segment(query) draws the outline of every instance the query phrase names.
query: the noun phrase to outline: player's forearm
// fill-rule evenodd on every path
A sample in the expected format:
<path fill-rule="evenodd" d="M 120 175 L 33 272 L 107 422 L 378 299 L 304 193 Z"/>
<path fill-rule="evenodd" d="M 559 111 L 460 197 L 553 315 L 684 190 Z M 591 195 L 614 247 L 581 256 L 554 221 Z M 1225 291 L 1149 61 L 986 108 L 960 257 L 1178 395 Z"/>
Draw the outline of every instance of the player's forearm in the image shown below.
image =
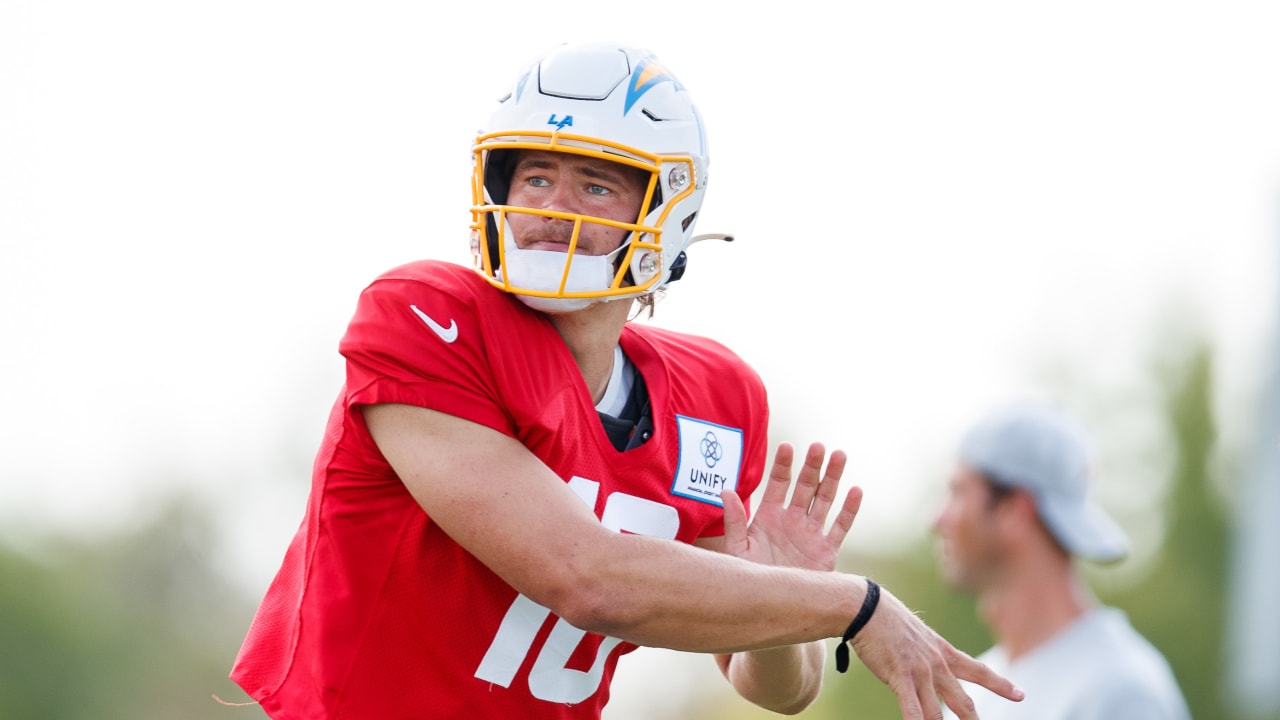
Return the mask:
<path fill-rule="evenodd" d="M 639 644 L 702 652 L 731 652 L 780 646 L 839 636 L 859 609 L 866 586 L 863 578 L 835 573 L 767 566 L 667 539 L 619 532 L 606 528 L 577 493 L 511 437 L 442 413 L 401 405 L 377 405 L 364 409 L 365 418 L 375 442 L 420 504 L 445 532 L 523 595 L 548 608 L 574 626 Z"/>
<path fill-rule="evenodd" d="M 697 652 L 727 653 L 776 647 L 840 636 L 860 606 L 866 589 L 865 579 L 851 575 L 763 565 L 670 541 L 609 533 L 582 551 L 579 568 L 563 577 L 560 588 L 549 599 L 551 608 L 575 626 L 641 644 Z"/>
<path fill-rule="evenodd" d="M 717 660 L 728 680 L 742 697 L 766 709 L 783 714 L 795 714 L 807 708 L 819 694 L 822 684 L 826 646 L 821 640 L 808 643 L 718 656 Z"/>

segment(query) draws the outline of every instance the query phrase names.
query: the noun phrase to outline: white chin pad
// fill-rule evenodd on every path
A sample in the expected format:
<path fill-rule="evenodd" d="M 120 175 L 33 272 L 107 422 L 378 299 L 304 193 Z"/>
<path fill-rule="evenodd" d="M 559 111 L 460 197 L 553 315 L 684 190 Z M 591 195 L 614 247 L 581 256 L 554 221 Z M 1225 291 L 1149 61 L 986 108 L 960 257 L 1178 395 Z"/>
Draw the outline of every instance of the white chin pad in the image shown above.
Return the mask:
<path fill-rule="evenodd" d="M 596 302 L 603 300 L 603 298 L 547 298 L 518 294 L 517 298 L 526 305 L 534 310 L 548 314 L 560 314 L 576 312 L 583 309 Z"/>
<path fill-rule="evenodd" d="M 530 290 L 544 292 L 558 292 L 563 280 L 565 293 L 602 292 L 610 289 L 615 273 L 614 261 L 627 244 L 606 255 L 574 255 L 566 279 L 565 274 L 566 253 L 557 251 L 520 249 L 515 246 L 508 228 L 506 245 L 500 274 L 514 287 L 519 298 L 530 307 L 545 312 L 573 312 L 606 298 L 548 298 L 525 295 L 520 290 Z"/>

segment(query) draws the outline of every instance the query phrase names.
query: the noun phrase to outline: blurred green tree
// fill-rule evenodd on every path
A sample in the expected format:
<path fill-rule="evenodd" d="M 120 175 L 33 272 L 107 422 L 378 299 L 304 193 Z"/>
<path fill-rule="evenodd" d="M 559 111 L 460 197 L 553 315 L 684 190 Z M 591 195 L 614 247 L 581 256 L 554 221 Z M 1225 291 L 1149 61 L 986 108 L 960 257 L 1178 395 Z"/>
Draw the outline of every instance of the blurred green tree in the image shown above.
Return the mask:
<path fill-rule="evenodd" d="M 1195 718 L 1230 718 L 1220 687 L 1224 657 L 1225 601 L 1230 527 L 1226 504 L 1214 480 L 1214 451 L 1218 433 L 1213 410 L 1213 358 L 1209 347 L 1197 343 L 1186 352 L 1168 359 L 1157 371 L 1163 387 L 1164 408 L 1176 451 L 1172 482 L 1162 508 L 1168 519 L 1162 550 L 1143 581 L 1111 593 L 1105 600 L 1126 610 L 1134 626 L 1166 654 Z"/>
<path fill-rule="evenodd" d="M 214 693 L 239 701 L 243 696 L 226 677 L 251 609 L 249 601 L 229 590 L 214 568 L 214 536 L 206 514 L 189 500 L 174 500 L 139 530 L 86 542 L 53 537 L 28 545 L 34 552 L 0 547 L 0 672 L 0 720 L 97 720 L 250 719 L 266 717 L 257 707 L 228 707 L 215 701 Z"/>

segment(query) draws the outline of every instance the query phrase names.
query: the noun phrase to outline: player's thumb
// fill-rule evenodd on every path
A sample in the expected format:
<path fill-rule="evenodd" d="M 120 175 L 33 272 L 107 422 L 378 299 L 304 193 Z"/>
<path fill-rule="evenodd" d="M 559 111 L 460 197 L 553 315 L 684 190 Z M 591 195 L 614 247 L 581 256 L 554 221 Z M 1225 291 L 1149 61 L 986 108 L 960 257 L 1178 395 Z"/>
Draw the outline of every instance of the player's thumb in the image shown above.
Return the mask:
<path fill-rule="evenodd" d="M 747 545 L 747 536 L 748 532 L 746 510 L 742 501 L 735 491 L 726 489 L 721 494 L 724 511 L 724 524 L 725 552 L 735 555 L 745 552 Z"/>

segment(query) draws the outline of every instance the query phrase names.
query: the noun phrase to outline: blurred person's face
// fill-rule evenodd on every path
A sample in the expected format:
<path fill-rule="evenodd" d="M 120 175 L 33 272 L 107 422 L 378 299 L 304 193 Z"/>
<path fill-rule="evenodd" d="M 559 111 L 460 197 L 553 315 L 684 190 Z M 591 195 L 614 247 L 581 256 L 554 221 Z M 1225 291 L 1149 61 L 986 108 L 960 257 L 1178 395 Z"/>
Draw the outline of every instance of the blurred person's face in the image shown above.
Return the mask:
<path fill-rule="evenodd" d="M 942 576 L 950 587 L 971 592 L 979 592 L 994 580 L 1003 564 L 1006 555 L 997 524 L 997 514 L 1000 502 L 987 479 L 979 472 L 963 464 L 957 464 L 949 481 L 947 497 L 933 524 L 933 530 L 938 537 L 939 564 Z"/>

